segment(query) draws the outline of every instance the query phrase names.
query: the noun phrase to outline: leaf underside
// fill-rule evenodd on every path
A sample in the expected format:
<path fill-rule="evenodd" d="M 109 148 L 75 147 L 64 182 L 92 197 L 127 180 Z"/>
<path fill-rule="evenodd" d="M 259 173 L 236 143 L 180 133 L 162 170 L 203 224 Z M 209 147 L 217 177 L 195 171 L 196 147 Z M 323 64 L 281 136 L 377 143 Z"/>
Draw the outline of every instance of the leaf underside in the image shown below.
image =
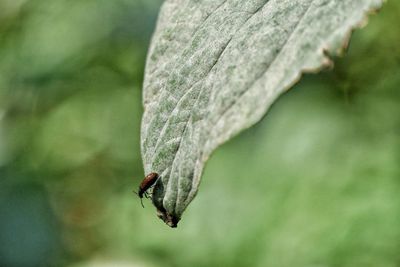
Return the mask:
<path fill-rule="evenodd" d="M 171 226 L 176 226 L 184 211 L 197 193 L 201 175 L 205 162 L 215 149 L 241 131 L 253 125 L 263 117 L 273 102 L 296 82 L 304 72 L 316 71 L 332 63 L 327 55 L 338 55 L 344 48 L 353 29 L 365 21 L 366 13 L 377 9 L 382 5 L 382 0 L 245 0 L 166 0 L 161 9 L 157 26 L 148 55 L 143 92 L 145 110 L 142 121 L 141 144 L 145 173 L 156 172 L 161 176 L 153 189 L 153 202 L 163 220 Z"/>

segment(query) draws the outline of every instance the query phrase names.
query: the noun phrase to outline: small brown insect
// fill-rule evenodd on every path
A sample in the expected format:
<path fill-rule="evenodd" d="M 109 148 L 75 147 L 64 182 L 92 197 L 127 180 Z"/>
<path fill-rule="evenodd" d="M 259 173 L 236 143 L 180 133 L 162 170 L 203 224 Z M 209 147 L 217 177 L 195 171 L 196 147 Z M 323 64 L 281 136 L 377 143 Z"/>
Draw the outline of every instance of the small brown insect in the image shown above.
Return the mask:
<path fill-rule="evenodd" d="M 148 198 L 147 191 L 148 190 L 155 184 L 159 177 L 160 176 L 156 173 L 150 173 L 145 177 L 139 186 L 138 193 L 136 194 L 140 197 L 142 206 L 144 207 L 142 200 L 144 196 L 145 197 Z"/>

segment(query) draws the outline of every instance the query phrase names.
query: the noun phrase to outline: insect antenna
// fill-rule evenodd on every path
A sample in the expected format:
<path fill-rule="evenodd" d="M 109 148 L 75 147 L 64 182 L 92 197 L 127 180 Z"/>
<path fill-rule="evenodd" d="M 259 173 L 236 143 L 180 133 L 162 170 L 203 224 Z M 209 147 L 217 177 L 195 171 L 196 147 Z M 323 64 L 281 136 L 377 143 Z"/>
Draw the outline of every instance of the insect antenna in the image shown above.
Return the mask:
<path fill-rule="evenodd" d="M 144 209 L 143 198 L 140 198 L 141 204 Z M 133 190 L 132 192 L 139 196 L 139 194 L 135 191 Z"/>

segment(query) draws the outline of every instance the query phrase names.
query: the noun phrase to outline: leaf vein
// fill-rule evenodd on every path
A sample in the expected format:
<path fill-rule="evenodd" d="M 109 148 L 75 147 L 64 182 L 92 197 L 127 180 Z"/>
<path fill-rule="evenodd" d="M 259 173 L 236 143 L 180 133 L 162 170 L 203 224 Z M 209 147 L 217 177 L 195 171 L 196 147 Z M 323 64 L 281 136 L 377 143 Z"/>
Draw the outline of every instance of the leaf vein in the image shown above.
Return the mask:
<path fill-rule="evenodd" d="M 271 62 L 271 63 L 267 65 L 265 71 L 264 71 L 257 77 L 254 80 L 249 86 L 238 95 L 226 109 L 224 109 L 221 115 L 216 121 L 215 125 L 217 125 L 219 122 L 224 116 L 240 99 L 255 83 L 259 81 L 274 63 L 284 49 L 288 43 L 291 37 L 296 31 L 298 27 L 301 23 L 302 21 L 308 13 L 312 5 L 315 0 L 312 0 L 307 8 L 286 40 L 279 51 Z"/>

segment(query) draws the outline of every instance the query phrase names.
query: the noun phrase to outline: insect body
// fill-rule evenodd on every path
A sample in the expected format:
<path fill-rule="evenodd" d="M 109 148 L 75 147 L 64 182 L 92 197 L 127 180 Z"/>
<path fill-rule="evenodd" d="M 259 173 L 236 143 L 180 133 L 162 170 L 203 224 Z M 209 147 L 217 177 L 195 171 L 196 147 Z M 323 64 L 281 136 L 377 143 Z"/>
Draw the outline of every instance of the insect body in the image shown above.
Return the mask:
<path fill-rule="evenodd" d="M 141 199 L 142 206 L 143 206 L 143 202 L 142 201 L 143 197 L 144 197 L 148 198 L 147 191 L 148 190 L 155 184 L 159 177 L 160 176 L 156 173 L 150 173 L 145 177 L 139 186 L 138 193 L 137 193 L 138 195 Z"/>

